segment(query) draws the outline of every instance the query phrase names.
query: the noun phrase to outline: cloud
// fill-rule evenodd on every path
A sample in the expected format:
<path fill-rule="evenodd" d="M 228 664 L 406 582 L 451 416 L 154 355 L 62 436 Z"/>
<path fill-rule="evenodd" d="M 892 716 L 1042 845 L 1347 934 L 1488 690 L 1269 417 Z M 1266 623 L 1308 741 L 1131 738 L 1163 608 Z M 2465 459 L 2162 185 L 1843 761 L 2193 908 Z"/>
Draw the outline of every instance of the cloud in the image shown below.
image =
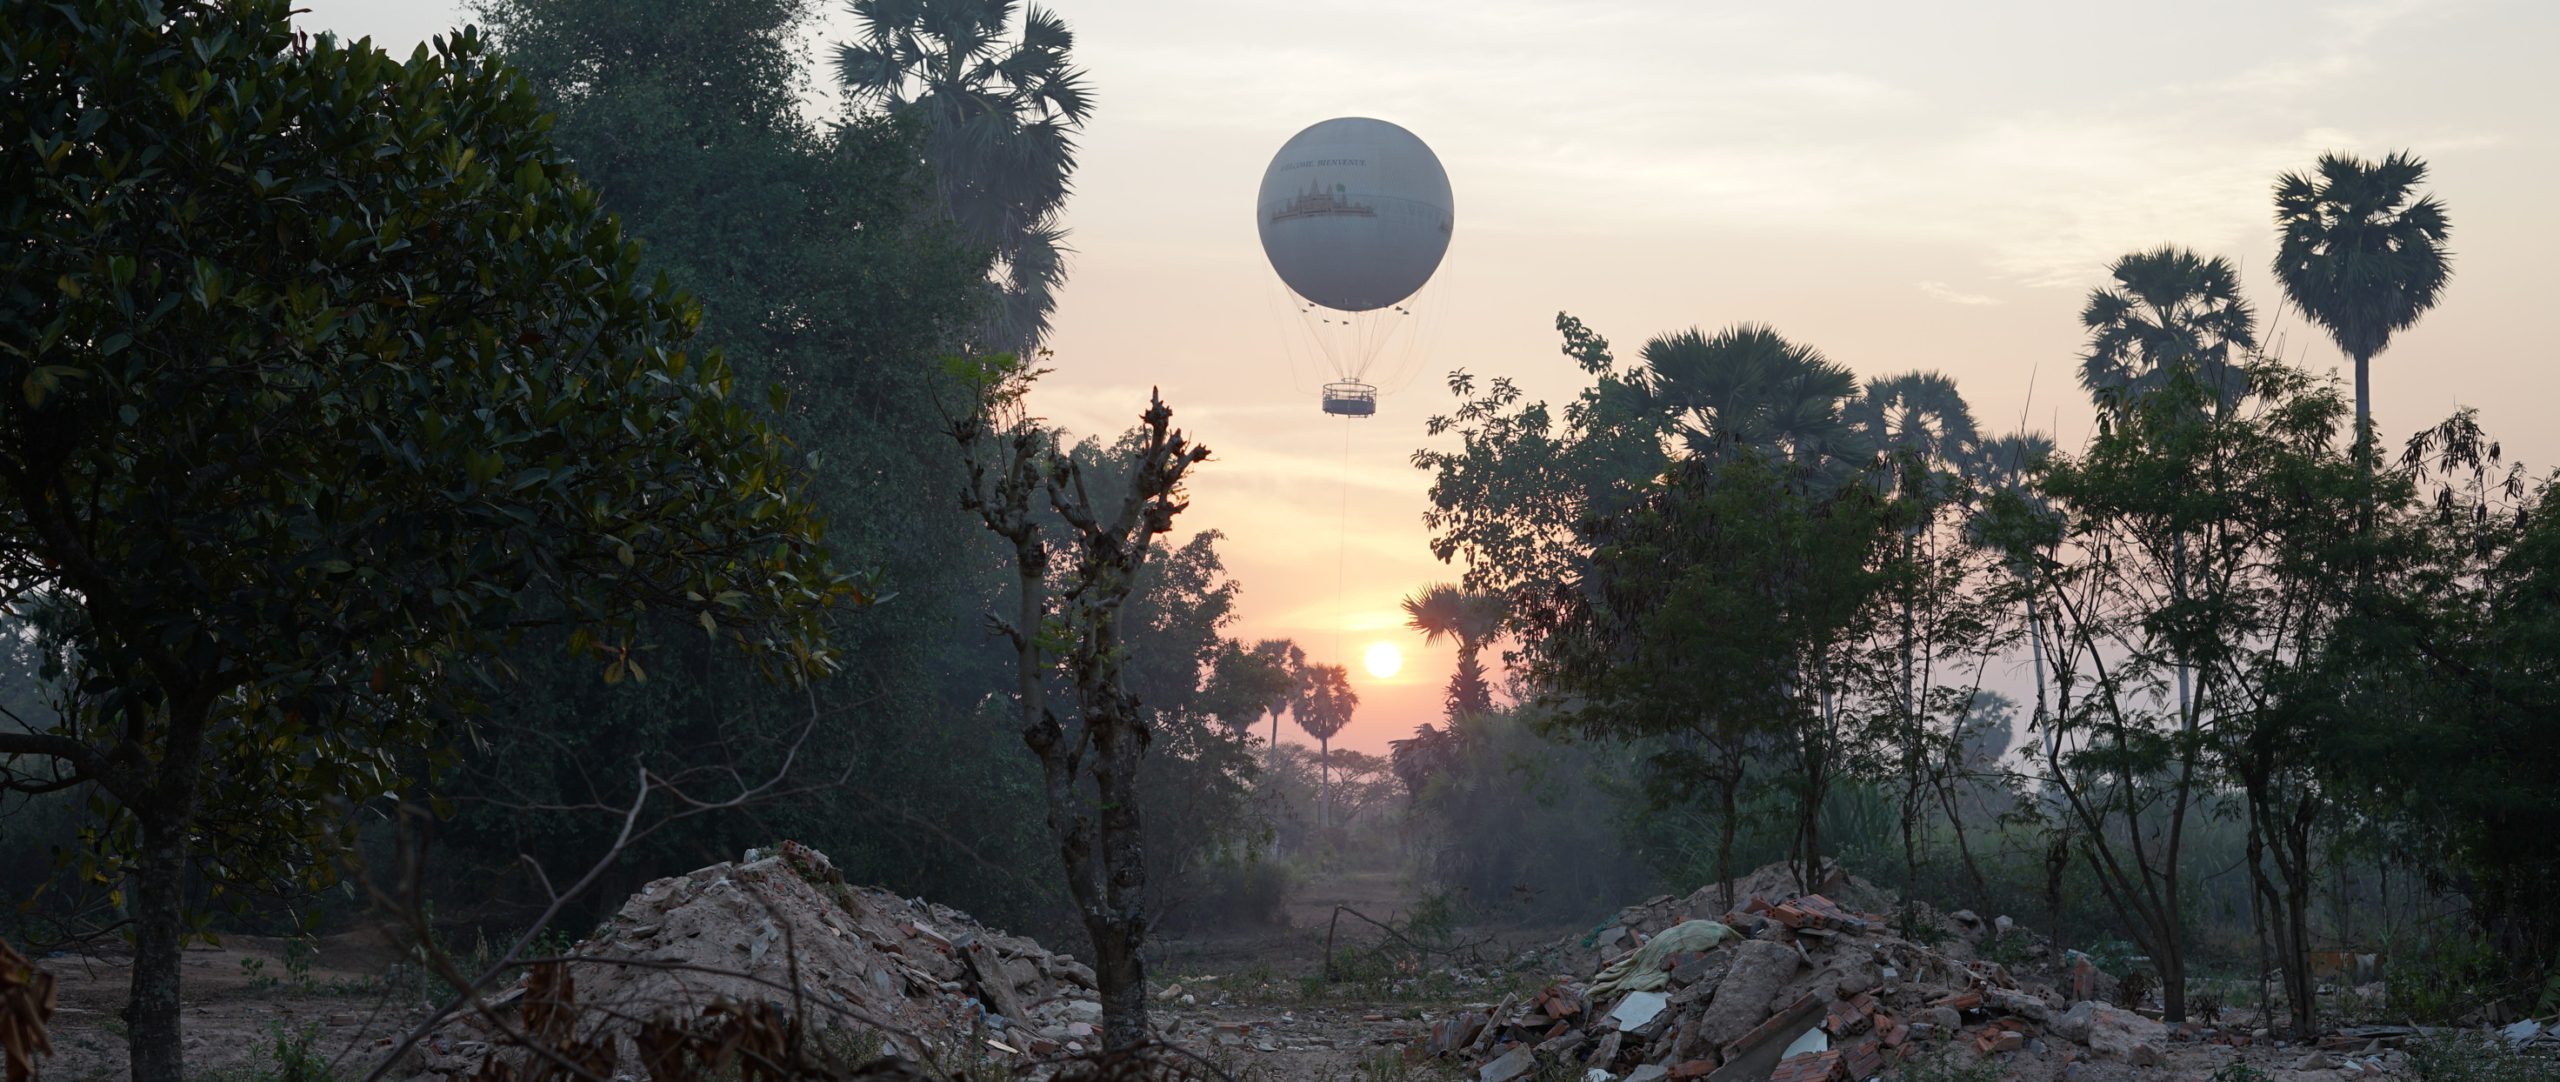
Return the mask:
<path fill-rule="evenodd" d="M 2000 299 L 1989 295 L 1961 292 L 1941 281 L 1924 281 L 1918 284 L 1921 293 L 1936 299 L 1959 305 L 1972 306 L 1995 306 L 2003 303 Z"/>

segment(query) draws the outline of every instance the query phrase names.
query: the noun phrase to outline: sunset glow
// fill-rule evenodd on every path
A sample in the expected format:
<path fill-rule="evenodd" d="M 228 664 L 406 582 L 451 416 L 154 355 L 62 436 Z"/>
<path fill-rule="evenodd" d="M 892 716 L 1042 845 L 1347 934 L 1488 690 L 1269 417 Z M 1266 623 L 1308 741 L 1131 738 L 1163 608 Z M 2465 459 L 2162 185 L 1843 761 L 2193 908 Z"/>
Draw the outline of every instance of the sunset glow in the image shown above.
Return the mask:
<path fill-rule="evenodd" d="M 1401 651 L 1392 643 L 1380 642 L 1368 647 L 1364 657 L 1365 667 L 1372 676 L 1380 678 L 1392 677 L 1402 668 Z"/>

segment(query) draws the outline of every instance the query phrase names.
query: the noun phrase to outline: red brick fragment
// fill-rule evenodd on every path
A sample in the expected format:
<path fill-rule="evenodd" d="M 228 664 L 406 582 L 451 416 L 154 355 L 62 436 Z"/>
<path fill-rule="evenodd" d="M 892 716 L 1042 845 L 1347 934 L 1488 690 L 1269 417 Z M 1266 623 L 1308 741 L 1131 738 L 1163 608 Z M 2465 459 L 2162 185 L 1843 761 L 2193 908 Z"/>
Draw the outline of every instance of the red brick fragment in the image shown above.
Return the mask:
<path fill-rule="evenodd" d="M 1942 997 L 1932 1002 L 1931 1006 L 1951 1008 L 1961 1012 L 1978 1009 L 1982 1004 L 1982 996 L 1978 990 L 1968 990 Z"/>
<path fill-rule="evenodd" d="M 1816 1053 L 1804 1053 L 1780 1062 L 1769 1077 L 1771 1082 L 1833 1082 L 1842 1075 L 1842 1051 L 1834 1049 Z"/>

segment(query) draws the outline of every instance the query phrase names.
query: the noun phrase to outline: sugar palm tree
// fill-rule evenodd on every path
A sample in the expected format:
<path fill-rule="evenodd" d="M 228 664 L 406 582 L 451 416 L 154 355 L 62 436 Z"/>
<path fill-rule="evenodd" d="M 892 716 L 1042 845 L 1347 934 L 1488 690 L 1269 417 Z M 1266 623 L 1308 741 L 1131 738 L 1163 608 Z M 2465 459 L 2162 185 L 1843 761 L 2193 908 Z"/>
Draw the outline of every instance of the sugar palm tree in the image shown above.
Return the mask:
<path fill-rule="evenodd" d="M 1447 637 L 1458 646 L 1458 661 L 1448 689 L 1448 713 L 1453 719 L 1462 714 L 1484 712 L 1491 708 L 1490 691 L 1480 659 L 1481 650 L 1499 634 L 1507 609 L 1503 596 L 1441 582 L 1407 597 L 1401 603 L 1408 616 L 1407 627 L 1424 633 L 1426 644 L 1435 644 Z"/>
<path fill-rule="evenodd" d="M 839 46 L 836 71 L 848 97 L 914 117 L 924 128 L 924 146 L 946 211 L 968 236 L 993 250 L 999 261 L 1001 305 L 986 333 L 988 347 L 1030 352 L 1044 335 L 1064 274 L 1065 230 L 1058 219 L 1076 163 L 1076 137 L 1093 106 L 1084 72 L 1069 63 L 1074 34 L 1055 13 L 1034 6 L 1022 15 L 1019 36 L 1008 40 L 1019 0 L 852 0 L 851 9 L 861 24 L 858 40 Z"/>
<path fill-rule="evenodd" d="M 2142 397 L 2167 386 L 2182 371 L 2187 372 L 2227 410 L 2245 392 L 2245 375 L 2239 361 L 2257 347 L 2255 313 L 2240 295 L 2236 271 L 2225 258 L 2203 258 L 2190 250 L 2166 246 L 2127 255 L 2109 266 L 2114 285 L 2093 289 L 2081 317 L 2092 336 L 2080 370 L 2080 382 L 2105 413 L 2120 416 Z"/>
<path fill-rule="evenodd" d="M 2223 257 L 2204 258 L 2189 250 L 2167 246 L 2124 256 L 2109 267 L 2115 287 L 2094 289 L 2081 318 L 2092 335 L 2079 377 L 2105 416 L 2125 417 L 2142 398 L 2189 377 L 2211 395 L 2216 417 L 2228 411 L 2246 393 L 2246 375 L 2240 361 L 2257 348 L 2255 313 L 2240 295 L 2235 269 Z M 2197 723 L 2189 663 L 2181 655 L 2175 664 L 2181 727 L 2192 733 Z M 2172 593 L 2183 603 L 2188 576 L 2185 536 L 2172 538 Z"/>
<path fill-rule="evenodd" d="M 1904 496 L 1936 507 L 1951 499 L 1963 475 L 1971 470 L 1980 438 L 1975 421 L 1954 380 L 1940 373 L 1918 371 L 1870 380 L 1862 396 L 1845 407 L 1844 418 L 1860 445 L 1887 455 L 1894 463 L 1890 475 Z M 1905 589 L 1902 604 L 1901 674 L 1903 718 L 1916 729 L 1916 599 Z M 1904 557 L 1908 562 L 1918 544 L 1918 525 L 1904 530 Z"/>
<path fill-rule="evenodd" d="M 1994 500 L 2017 500 L 2019 507 L 2035 518 L 2048 518 L 2055 512 L 2049 500 L 2033 489 L 2033 480 L 2056 449 L 2052 439 L 2039 433 L 2014 433 L 1985 440 L 1976 461 L 1981 492 Z M 2048 755 L 2058 754 L 2057 728 L 2048 723 L 2044 648 L 2035 579 L 2036 563 L 2027 551 L 2006 552 L 2004 562 L 2025 584 L 2025 616 L 2028 626 L 2036 701 L 2031 720 L 2046 736 Z M 1987 540 L 1979 516 L 1968 527 L 1977 544 Z"/>
<path fill-rule="evenodd" d="M 1291 709 L 1295 721 L 1305 732 L 1320 742 L 1320 803 L 1318 821 L 1320 827 L 1327 821 L 1329 809 L 1329 740 L 1349 724 L 1359 698 L 1348 682 L 1347 670 L 1343 665 L 1307 665 Z"/>
<path fill-rule="evenodd" d="M 1255 658 L 1279 673 L 1284 679 L 1277 684 L 1279 690 L 1264 706 L 1271 719 L 1271 748 L 1275 757 L 1271 765 L 1275 771 L 1279 720 L 1282 715 L 1288 713 L 1298 696 L 1304 677 L 1306 658 L 1303 650 L 1289 639 L 1266 639 L 1256 643 L 1249 653 Z"/>
<path fill-rule="evenodd" d="M 1970 409 L 1954 381 L 1941 373 L 1916 371 L 1869 380 L 1861 396 L 1844 406 L 1843 419 L 1862 447 L 1904 458 L 1921 469 L 1933 484 L 1946 485 L 1972 469 L 1980 448 L 1980 433 Z"/>
<path fill-rule="evenodd" d="M 1842 416 L 1843 405 L 1859 392 L 1855 374 L 1812 348 L 1790 342 L 1765 325 L 1741 324 L 1710 335 L 1694 329 L 1656 337 L 1647 343 L 1641 354 L 1645 368 L 1634 375 L 1659 408 L 1678 414 L 1680 435 L 1692 453 L 1714 457 L 1742 447 L 1797 461 L 1814 462 L 1839 452 L 1848 428 Z"/>
<path fill-rule="evenodd" d="M 2415 190 L 2428 174 L 2424 161 L 2402 151 L 2375 163 L 2345 155 L 2323 154 L 2316 167 L 2317 177 L 2287 172 L 2274 189 L 2280 242 L 2273 269 L 2289 298 L 2325 330 L 2354 361 L 2358 456 L 2370 469 L 2372 461 L 2369 360 L 2386 349 L 2393 334 L 2409 327 L 2438 302 L 2449 275 L 2449 219 L 2444 205 L 2432 195 L 2417 197 Z"/>

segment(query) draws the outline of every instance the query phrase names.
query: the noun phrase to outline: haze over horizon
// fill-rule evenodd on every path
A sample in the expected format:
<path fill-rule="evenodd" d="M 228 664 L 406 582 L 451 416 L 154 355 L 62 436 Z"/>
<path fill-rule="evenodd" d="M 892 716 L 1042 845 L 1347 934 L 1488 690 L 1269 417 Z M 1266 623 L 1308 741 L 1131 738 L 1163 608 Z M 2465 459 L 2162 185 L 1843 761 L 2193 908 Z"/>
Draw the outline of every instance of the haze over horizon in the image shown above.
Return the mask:
<path fill-rule="evenodd" d="M 2049 430 L 2067 450 L 2087 432 L 2087 402 L 2074 381 L 2082 297 L 2116 255 L 2169 242 L 2237 262 L 2270 342 L 2315 371 L 2344 366 L 2324 334 L 2283 312 L 2270 274 L 2272 181 L 2327 151 L 2420 153 L 2453 214 L 2456 271 L 2443 303 L 2374 362 L 2374 409 L 2386 448 L 2464 405 L 2539 475 L 2560 464 L 2560 437 L 2535 426 L 2532 409 L 2560 399 L 2560 375 L 2532 321 L 2560 219 L 2546 189 L 2560 170 L 2560 74 L 2547 61 L 2560 10 L 2532 2 L 2163 4 L 2142 20 L 2014 2 L 1936 9 L 1873 3 L 1814 11 L 1673 3 L 1419 2 L 1388 11 L 1348 2 L 1170 7 L 1123 0 L 1060 0 L 1098 99 L 1067 212 L 1075 255 L 1034 410 L 1078 432 L 1108 437 L 1131 423 L 1153 384 L 1217 457 L 1197 474 L 1185 529 L 1217 529 L 1243 593 L 1238 638 L 1295 637 L 1316 659 L 1351 665 L 1363 706 L 1335 745 L 1373 752 L 1437 715 L 1452 652 L 1403 629 L 1398 598 L 1458 571 L 1432 560 L 1420 520 L 1428 478 L 1408 466 L 1452 369 L 1517 377 L 1534 397 L 1569 398 L 1581 377 L 1555 350 L 1555 313 L 1579 315 L 1630 360 L 1649 336 L 1686 327 L 1763 322 L 1870 377 L 1921 367 L 1954 376 L 1986 431 Z M 1272 151 L 1307 123 L 1344 114 L 1393 119 L 1433 145 L 1455 187 L 1456 235 L 1422 310 L 1417 376 L 1366 422 L 1325 418 L 1289 355 L 1292 326 L 1246 210 Z M 456 3 L 314 0 L 304 25 L 405 47 L 467 18 Z M 1407 665 L 1391 680 L 1368 676 L 1359 656 L 1380 640 L 1403 647 Z M 813 41 L 841 41 L 851 20 L 832 7 Z"/>

